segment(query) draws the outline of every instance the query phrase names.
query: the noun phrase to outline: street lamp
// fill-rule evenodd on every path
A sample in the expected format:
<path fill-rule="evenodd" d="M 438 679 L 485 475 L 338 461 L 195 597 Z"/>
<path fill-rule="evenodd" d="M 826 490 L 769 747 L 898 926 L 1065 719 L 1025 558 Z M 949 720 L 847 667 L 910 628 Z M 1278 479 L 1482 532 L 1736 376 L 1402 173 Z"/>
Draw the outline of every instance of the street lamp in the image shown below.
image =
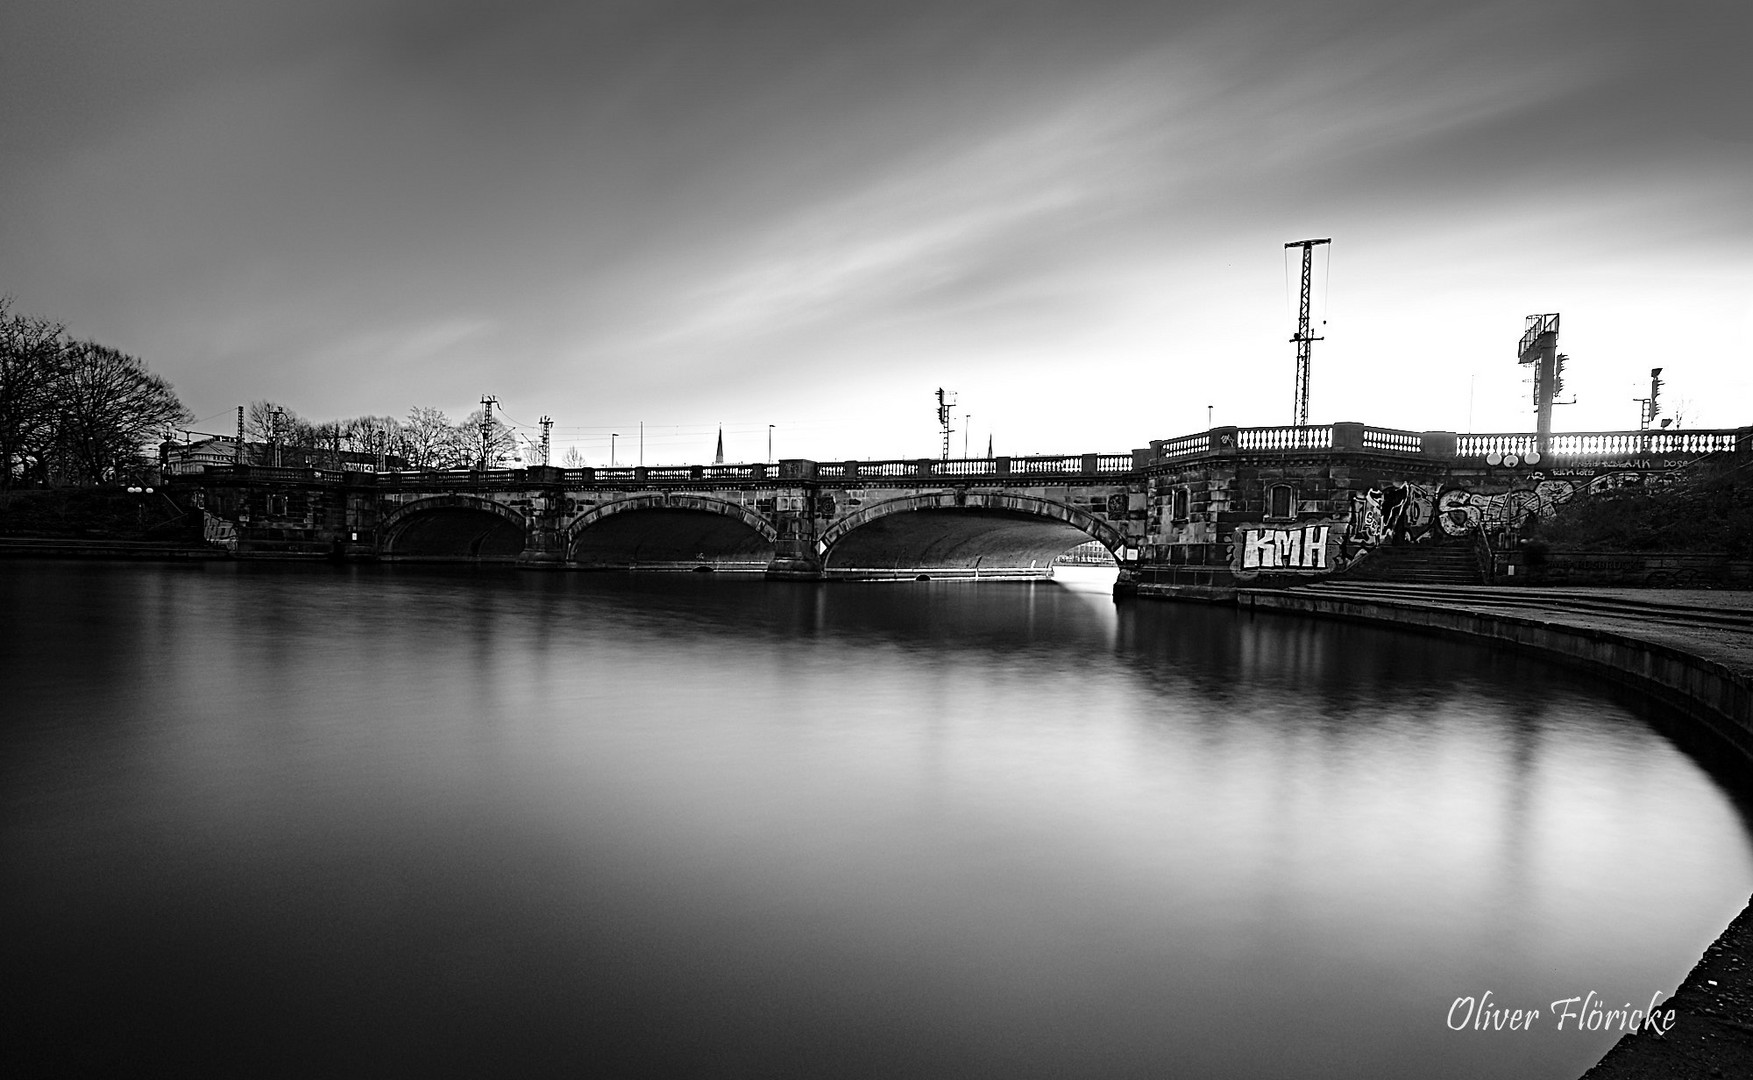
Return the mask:
<path fill-rule="evenodd" d="M 618 437 L 618 433 L 611 433 L 611 468 L 615 467 L 615 441 Z"/>
<path fill-rule="evenodd" d="M 773 437 L 774 424 L 768 424 L 768 452 L 767 457 L 769 462 L 773 461 L 772 441 Z"/>

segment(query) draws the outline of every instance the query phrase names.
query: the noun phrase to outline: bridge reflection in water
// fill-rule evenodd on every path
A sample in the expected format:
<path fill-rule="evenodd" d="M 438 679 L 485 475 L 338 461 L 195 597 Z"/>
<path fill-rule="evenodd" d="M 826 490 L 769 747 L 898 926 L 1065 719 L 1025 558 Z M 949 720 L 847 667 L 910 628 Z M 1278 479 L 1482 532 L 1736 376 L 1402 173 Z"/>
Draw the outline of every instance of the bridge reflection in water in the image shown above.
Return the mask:
<path fill-rule="evenodd" d="M 1464 993 L 1532 1007 L 1593 989 L 1615 1004 L 1668 988 L 1753 889 L 1753 846 L 1735 800 L 1598 678 L 1462 642 L 1201 605 L 1124 604 L 1059 583 L 816 586 L 727 575 L 538 574 L 430 566 L 68 563 L 0 561 L 0 673 L 14 721 L 0 726 L 0 841 L 14 1061 L 52 1052 L 70 1076 L 168 1072 L 197 1055 L 225 1074 L 1048 1077 L 1578 1076 L 1617 1036 L 1603 1031 L 1452 1032 L 1444 1017 Z"/>

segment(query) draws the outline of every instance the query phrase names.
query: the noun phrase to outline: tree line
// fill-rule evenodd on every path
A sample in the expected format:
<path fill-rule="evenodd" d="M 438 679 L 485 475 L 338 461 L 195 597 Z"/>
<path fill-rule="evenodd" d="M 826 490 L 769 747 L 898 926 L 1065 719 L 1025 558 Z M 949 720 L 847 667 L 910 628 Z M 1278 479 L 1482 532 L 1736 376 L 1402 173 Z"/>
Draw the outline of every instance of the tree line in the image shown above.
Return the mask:
<path fill-rule="evenodd" d="M 149 481 L 157 462 L 155 445 L 190 422 L 191 415 L 168 382 L 135 357 L 96 342 L 71 338 L 62 323 L 14 312 L 10 298 L 0 297 L 0 490 L 19 487 L 86 486 Z M 311 421 L 280 403 L 260 399 L 246 407 L 244 463 L 269 464 L 277 453 L 282 464 L 335 468 L 369 455 L 416 469 L 469 468 L 486 461 L 490 468 L 507 465 L 520 456 L 517 434 L 495 416 L 483 440 L 481 409 L 456 422 L 436 407 L 416 406 L 403 418 L 369 415 L 342 420 Z"/>
<path fill-rule="evenodd" d="M 0 297 L 0 490 L 22 486 L 101 485 L 147 477 L 155 462 L 147 448 L 165 431 L 188 420 L 189 414 L 167 380 L 149 371 L 140 359 L 92 341 L 71 338 L 62 324 L 14 312 L 10 298 Z"/>
<path fill-rule="evenodd" d="M 248 406 L 245 414 L 246 464 L 269 464 L 276 448 L 282 465 L 340 468 L 345 461 L 374 456 L 392 464 L 396 458 L 413 470 L 477 467 L 484 455 L 489 467 L 502 467 L 519 456 L 517 435 L 495 416 L 484 441 L 482 434 L 483 411 L 477 410 L 460 422 L 452 422 L 440 408 L 415 405 L 402 420 L 391 416 L 366 415 L 344 420 L 310 421 L 283 404 L 261 399 Z"/>

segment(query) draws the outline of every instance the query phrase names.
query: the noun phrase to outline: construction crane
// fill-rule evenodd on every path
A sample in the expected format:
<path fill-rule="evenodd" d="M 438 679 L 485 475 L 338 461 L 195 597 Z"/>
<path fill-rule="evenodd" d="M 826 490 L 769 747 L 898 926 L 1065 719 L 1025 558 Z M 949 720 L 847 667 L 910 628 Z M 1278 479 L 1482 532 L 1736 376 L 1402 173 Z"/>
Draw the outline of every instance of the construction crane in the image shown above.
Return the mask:
<path fill-rule="evenodd" d="M 1297 352 L 1293 409 L 1293 423 L 1297 430 L 1297 443 L 1299 447 L 1306 445 L 1309 416 L 1310 378 L 1312 341 L 1324 339 L 1311 334 L 1312 251 L 1315 246 L 1332 243 L 1330 237 L 1290 242 L 1285 245 L 1286 249 L 1298 247 L 1302 248 L 1302 261 L 1298 326 L 1297 333 L 1289 340 L 1297 345 Z"/>

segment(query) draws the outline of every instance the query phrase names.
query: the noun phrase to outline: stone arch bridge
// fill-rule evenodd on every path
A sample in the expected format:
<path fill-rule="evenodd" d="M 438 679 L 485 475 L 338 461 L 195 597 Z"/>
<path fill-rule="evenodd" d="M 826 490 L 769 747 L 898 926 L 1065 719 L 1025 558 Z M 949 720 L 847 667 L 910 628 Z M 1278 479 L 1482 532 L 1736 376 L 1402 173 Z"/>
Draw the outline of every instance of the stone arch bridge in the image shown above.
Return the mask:
<path fill-rule="evenodd" d="M 583 569 L 752 572 L 813 579 L 1046 576 L 1065 551 L 1093 540 L 1113 555 L 1125 586 L 1146 592 L 1222 589 L 1248 583 L 1277 584 L 1356 571 L 1387 547 L 1465 545 L 1475 550 L 1484 576 L 1529 523 L 1569 500 L 1638 484 L 1665 484 L 1704 461 L 1753 461 L 1753 428 L 1589 433 L 1456 435 L 1344 423 L 1304 428 L 1215 428 L 1121 454 L 836 462 L 793 459 L 767 464 L 635 468 L 363 473 L 233 466 L 167 478 L 243 554 L 301 553 L 395 561 L 468 561 Z"/>
<path fill-rule="evenodd" d="M 754 465 L 361 474 L 251 468 L 212 470 L 202 476 L 205 507 L 237 523 L 240 542 L 255 551 L 317 549 L 390 561 L 473 561 L 585 569 L 758 572 L 780 577 L 873 579 L 877 578 L 1047 576 L 1057 556 L 1093 539 L 1123 562 L 1136 559 L 1146 517 L 1147 480 L 1134 454 L 1050 457 L 821 463 L 802 459 Z"/>

